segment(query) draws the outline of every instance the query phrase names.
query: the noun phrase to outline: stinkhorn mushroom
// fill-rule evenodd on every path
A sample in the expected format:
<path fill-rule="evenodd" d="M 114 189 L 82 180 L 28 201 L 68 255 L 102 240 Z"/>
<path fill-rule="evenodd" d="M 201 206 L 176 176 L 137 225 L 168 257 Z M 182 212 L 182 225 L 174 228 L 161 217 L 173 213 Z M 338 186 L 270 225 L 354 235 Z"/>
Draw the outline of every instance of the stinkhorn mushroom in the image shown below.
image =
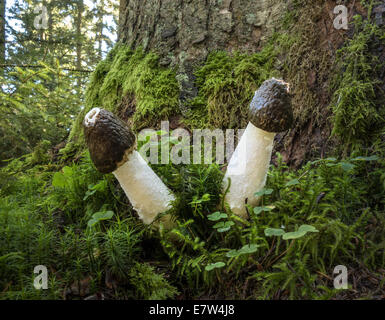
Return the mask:
<path fill-rule="evenodd" d="M 149 166 L 136 149 L 136 140 L 135 136 L 126 123 L 125 123 L 110 112 L 106 110 L 98 108 L 94 108 L 86 115 L 83 123 L 86 142 L 89 149 L 91 158 L 96 168 L 102 173 L 113 173 L 118 180 L 122 188 L 142 221 L 146 224 L 152 223 L 157 217 L 161 213 L 168 211 L 171 207 L 171 202 L 175 200 L 175 197 L 163 182 Z M 160 220 L 166 225 L 170 222 L 170 216 L 165 216 Z"/>
<path fill-rule="evenodd" d="M 229 204 L 230 209 L 236 214 L 244 218 L 248 217 L 246 208 L 246 204 L 253 206 L 258 205 L 259 199 L 254 193 L 261 191 L 265 185 L 273 148 L 274 138 L 276 133 L 288 130 L 293 125 L 293 116 L 288 84 L 281 80 L 273 79 L 264 82 L 256 92 L 249 108 L 249 123 L 240 140 L 238 145 L 229 162 L 223 183 L 225 190 L 229 189 L 225 197 L 225 201 Z"/>

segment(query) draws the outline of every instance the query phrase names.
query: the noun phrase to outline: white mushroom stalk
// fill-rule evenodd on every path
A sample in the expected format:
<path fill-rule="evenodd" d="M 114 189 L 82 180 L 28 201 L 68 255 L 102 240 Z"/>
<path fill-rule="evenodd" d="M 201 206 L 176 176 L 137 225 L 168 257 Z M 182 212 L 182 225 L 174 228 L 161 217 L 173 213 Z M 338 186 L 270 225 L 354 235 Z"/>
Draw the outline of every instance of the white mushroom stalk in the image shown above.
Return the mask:
<path fill-rule="evenodd" d="M 90 151 L 91 158 L 97 169 L 103 173 L 113 173 L 118 180 L 122 188 L 142 221 L 146 224 L 151 224 L 156 219 L 158 215 L 171 209 L 171 203 L 176 199 L 168 188 L 149 166 L 139 153 L 135 150 L 136 144 L 135 136 L 126 124 L 115 116 L 110 112 L 104 109 L 94 108 L 86 115 L 83 123 L 87 145 Z M 167 227 L 171 224 L 170 216 L 166 215 L 159 220 Z"/>
<path fill-rule="evenodd" d="M 288 84 L 282 81 L 273 78 L 264 82 L 261 87 L 257 90 L 249 108 L 249 123 L 240 141 L 229 162 L 223 182 L 224 190 L 230 189 L 224 198 L 233 213 L 246 219 L 248 215 L 246 208 L 246 204 L 256 206 L 260 199 L 254 195 L 263 189 L 265 185 L 273 148 L 275 133 L 286 131 L 292 126 L 293 120 L 293 116 L 289 91 Z"/>

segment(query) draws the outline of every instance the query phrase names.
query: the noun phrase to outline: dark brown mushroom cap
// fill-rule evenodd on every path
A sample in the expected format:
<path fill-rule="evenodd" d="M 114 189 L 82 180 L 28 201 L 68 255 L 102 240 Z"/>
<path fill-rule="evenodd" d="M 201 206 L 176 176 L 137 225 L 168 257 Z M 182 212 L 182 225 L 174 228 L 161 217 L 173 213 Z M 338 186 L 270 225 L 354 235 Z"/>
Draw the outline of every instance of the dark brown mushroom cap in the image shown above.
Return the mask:
<path fill-rule="evenodd" d="M 291 96 L 289 92 L 288 84 L 283 81 L 272 78 L 271 80 L 266 80 L 256 92 L 249 108 L 249 121 L 257 127 L 265 131 L 276 133 L 285 131 L 291 128 L 294 122 L 291 104 Z"/>
<path fill-rule="evenodd" d="M 112 113 L 103 109 L 93 109 L 88 115 L 92 119 L 87 119 L 87 115 L 86 117 L 83 123 L 85 139 L 89 149 L 91 158 L 97 169 L 102 173 L 111 173 L 117 169 L 124 159 L 126 154 L 134 149 L 136 140 L 135 136 L 126 123 L 121 120 Z"/>

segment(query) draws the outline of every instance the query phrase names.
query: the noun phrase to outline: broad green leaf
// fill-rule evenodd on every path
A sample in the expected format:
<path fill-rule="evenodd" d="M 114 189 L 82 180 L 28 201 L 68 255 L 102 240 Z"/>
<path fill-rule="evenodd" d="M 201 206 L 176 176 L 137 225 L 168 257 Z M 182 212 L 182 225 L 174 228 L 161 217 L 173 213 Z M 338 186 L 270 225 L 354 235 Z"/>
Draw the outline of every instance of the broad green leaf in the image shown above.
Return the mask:
<path fill-rule="evenodd" d="M 272 192 L 275 190 L 271 189 L 264 189 L 260 190 L 261 191 L 255 193 L 255 196 L 258 197 L 265 195 L 269 195 L 273 193 Z"/>
<path fill-rule="evenodd" d="M 287 187 L 295 185 L 300 184 L 299 180 L 298 179 L 294 179 L 292 180 L 287 183 L 286 184 L 285 186 Z"/>
<path fill-rule="evenodd" d="M 262 212 L 265 211 L 263 212 L 268 212 L 274 210 L 276 207 L 272 205 L 269 206 L 257 207 L 256 206 L 253 210 L 253 212 L 257 215 L 258 215 Z"/>
<path fill-rule="evenodd" d="M 263 213 L 263 208 L 261 207 L 255 207 L 253 210 L 253 212 L 257 215 L 259 215 L 262 211 Z"/>
<path fill-rule="evenodd" d="M 236 250 L 231 250 L 225 254 L 229 258 L 234 258 L 240 256 L 244 254 L 249 254 L 253 253 L 257 251 L 259 246 L 255 244 L 249 244 L 251 245 L 246 245 L 241 248 L 242 249 Z"/>
<path fill-rule="evenodd" d="M 204 194 L 202 197 L 202 201 L 206 201 L 204 202 L 209 201 L 210 201 L 210 194 Z"/>
<path fill-rule="evenodd" d="M 64 175 L 60 172 L 56 172 L 53 177 L 52 185 L 57 188 L 64 188 L 66 185 L 66 179 Z"/>
<path fill-rule="evenodd" d="M 285 233 L 282 237 L 283 240 L 297 239 L 302 237 L 308 233 L 309 232 L 319 232 L 315 227 L 308 225 L 301 225 L 297 231 Z"/>
<path fill-rule="evenodd" d="M 308 225 L 301 225 L 298 230 L 300 231 L 311 232 L 319 232 L 314 226 Z"/>
<path fill-rule="evenodd" d="M 100 220 L 94 219 L 90 219 L 87 224 L 89 226 L 87 227 L 92 227 L 96 225 L 99 221 Z"/>
<path fill-rule="evenodd" d="M 348 162 L 341 162 L 340 165 L 343 170 L 347 172 L 348 172 L 354 169 L 356 166 Z"/>
<path fill-rule="evenodd" d="M 198 196 L 194 196 L 193 201 L 189 203 L 192 204 L 199 204 L 205 202 L 210 201 L 210 194 L 205 194 L 199 199 L 198 200 Z"/>
<path fill-rule="evenodd" d="M 285 233 L 282 237 L 283 240 L 297 239 L 302 237 L 307 234 L 306 233 L 305 231 L 294 231 L 296 232 L 291 232 Z"/>
<path fill-rule="evenodd" d="M 376 155 L 372 155 L 374 156 L 366 157 L 361 157 L 363 156 L 357 157 L 351 160 L 352 161 L 375 161 L 379 160 L 379 157 Z"/>
<path fill-rule="evenodd" d="M 243 254 L 250 254 L 256 252 L 259 246 L 255 244 L 248 244 L 250 245 L 246 245 L 241 248 L 240 251 Z"/>
<path fill-rule="evenodd" d="M 110 211 L 106 211 L 102 212 L 98 212 L 94 214 L 93 214 L 92 218 L 94 219 L 101 220 L 107 220 L 112 218 L 114 214 L 114 212 Z"/>
<path fill-rule="evenodd" d="M 265 236 L 269 237 L 274 236 L 281 236 L 286 233 L 285 232 L 285 231 L 281 229 L 273 228 L 268 228 L 264 230 Z"/>
<path fill-rule="evenodd" d="M 226 264 L 223 262 L 216 262 L 218 263 L 213 263 L 206 266 L 205 269 L 207 271 L 211 271 L 215 269 L 219 269 L 224 267 Z"/>
<path fill-rule="evenodd" d="M 240 255 L 238 251 L 239 250 L 235 250 L 233 249 L 226 253 L 226 257 L 230 258 L 234 258 L 239 256 Z"/>
<path fill-rule="evenodd" d="M 85 201 L 91 196 L 97 192 L 97 190 L 88 190 L 86 193 L 84 199 L 83 197 L 83 201 Z"/>
<path fill-rule="evenodd" d="M 217 231 L 221 233 L 224 232 L 229 231 L 234 224 L 234 222 L 230 221 L 226 221 L 228 222 L 220 222 L 214 225 L 213 228 L 216 229 L 217 229 Z"/>
<path fill-rule="evenodd" d="M 62 170 L 64 175 L 67 177 L 69 177 L 73 175 L 73 169 L 71 167 L 65 166 Z"/>
<path fill-rule="evenodd" d="M 217 221 L 228 217 L 228 215 L 224 213 L 218 212 L 216 212 L 207 216 L 208 220 L 213 221 Z"/>
<path fill-rule="evenodd" d="M 334 167 L 338 165 L 335 163 L 327 163 L 326 166 L 329 167 Z"/>
<path fill-rule="evenodd" d="M 100 191 L 104 191 L 106 190 L 108 185 L 107 180 L 101 180 L 100 182 L 95 185 L 90 185 L 89 188 L 91 190 Z"/>

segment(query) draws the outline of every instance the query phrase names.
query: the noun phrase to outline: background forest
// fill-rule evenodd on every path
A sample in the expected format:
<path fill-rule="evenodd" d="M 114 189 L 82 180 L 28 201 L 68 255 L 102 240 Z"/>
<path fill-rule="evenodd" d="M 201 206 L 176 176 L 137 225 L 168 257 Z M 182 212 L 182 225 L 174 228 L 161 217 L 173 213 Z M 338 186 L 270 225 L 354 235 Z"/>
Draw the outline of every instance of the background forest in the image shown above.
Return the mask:
<path fill-rule="evenodd" d="M 223 21 L 214 20 L 215 30 L 202 31 L 198 27 L 206 12 L 203 2 L 181 8 L 169 1 L 155 10 L 157 1 L 79 0 L 0 0 L 0 299 L 385 299 L 385 28 L 376 15 L 383 2 L 374 0 L 342 1 L 349 9 L 349 29 L 322 34 L 324 24 L 331 26 L 335 1 L 274 0 L 271 8 L 279 7 L 279 19 L 259 25 L 256 15 L 238 13 L 258 1 L 250 0 L 247 5 L 213 0 L 209 12 L 225 12 Z M 251 219 L 246 220 L 234 215 L 223 200 L 222 183 L 225 166 L 215 164 L 189 165 L 152 165 L 153 169 L 177 197 L 170 212 L 177 222 L 173 230 L 157 229 L 142 224 L 113 174 L 102 175 L 95 169 L 85 144 L 82 123 L 85 114 L 95 106 L 110 110 L 132 126 L 136 132 L 149 127 L 159 130 L 161 120 L 170 120 L 172 130 L 179 126 L 189 130 L 197 128 L 244 128 L 247 123 L 246 111 L 255 90 L 270 77 L 283 78 L 291 84 L 296 127 L 288 132 L 278 135 L 266 187 L 255 196 L 262 196 L 261 205 L 247 208 Z M 48 289 L 39 290 L 34 287 L 34 268 L 39 265 L 47 266 L 49 276 Z M 334 287 L 335 267 L 343 265 L 348 269 L 348 287 L 341 290 Z M 180 11 L 195 18 L 170 27 L 168 19 L 178 19 Z M 229 24 L 228 14 L 232 9 L 240 20 Z M 175 141 L 169 140 L 166 147 L 174 147 Z M 207 29 L 213 15 L 208 14 Z"/>

